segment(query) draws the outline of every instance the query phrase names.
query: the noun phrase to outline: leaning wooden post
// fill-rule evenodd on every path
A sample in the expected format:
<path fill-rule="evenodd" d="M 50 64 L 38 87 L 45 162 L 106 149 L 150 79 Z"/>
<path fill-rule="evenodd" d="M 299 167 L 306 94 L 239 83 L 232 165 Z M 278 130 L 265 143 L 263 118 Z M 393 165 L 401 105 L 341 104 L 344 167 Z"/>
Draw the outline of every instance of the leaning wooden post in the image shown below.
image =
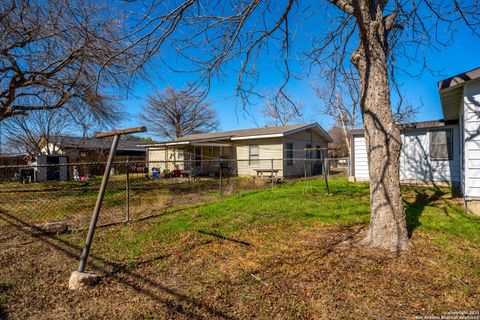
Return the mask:
<path fill-rule="evenodd" d="M 69 285 L 69 289 L 78 289 L 86 285 L 95 284 L 97 276 L 91 273 L 85 273 L 85 270 L 95 231 L 107 184 L 110 176 L 110 172 L 118 144 L 121 135 L 146 131 L 146 127 L 138 127 L 140 128 L 135 128 L 120 130 L 116 130 L 95 135 L 95 138 L 113 137 L 113 139 L 109 155 L 100 187 L 96 203 L 89 228 L 85 244 L 80 259 L 78 270 L 72 273 L 70 278 Z"/>

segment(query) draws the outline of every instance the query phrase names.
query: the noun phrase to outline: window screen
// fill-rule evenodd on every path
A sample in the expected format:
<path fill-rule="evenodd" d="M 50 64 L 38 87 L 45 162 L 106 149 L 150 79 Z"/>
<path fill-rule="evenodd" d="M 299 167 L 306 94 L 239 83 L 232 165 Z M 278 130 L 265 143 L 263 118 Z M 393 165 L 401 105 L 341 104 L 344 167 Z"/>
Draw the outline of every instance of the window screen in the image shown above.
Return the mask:
<path fill-rule="evenodd" d="M 433 160 L 452 160 L 452 129 L 444 129 L 440 130 L 430 131 L 430 158 Z"/>
<path fill-rule="evenodd" d="M 293 166 L 293 143 L 286 143 L 286 165 L 289 166 Z"/>
<path fill-rule="evenodd" d="M 258 165 L 259 163 L 259 145 L 257 144 L 251 145 L 249 145 L 249 165 Z"/>

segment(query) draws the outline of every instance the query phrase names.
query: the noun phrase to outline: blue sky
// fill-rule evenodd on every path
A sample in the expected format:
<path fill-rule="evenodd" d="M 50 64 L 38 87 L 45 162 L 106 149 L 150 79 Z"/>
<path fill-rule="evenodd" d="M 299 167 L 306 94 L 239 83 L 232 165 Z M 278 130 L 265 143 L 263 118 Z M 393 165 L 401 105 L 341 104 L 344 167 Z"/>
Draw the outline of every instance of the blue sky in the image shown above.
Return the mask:
<path fill-rule="evenodd" d="M 463 29 L 456 33 L 453 41 L 439 51 L 427 53 L 426 57 L 430 67 L 440 73 L 433 75 L 425 71 L 420 78 L 413 78 L 401 75 L 398 79 L 402 86 L 403 97 L 416 105 L 421 107 L 415 121 L 442 119 L 442 115 L 437 86 L 437 82 L 447 77 L 479 67 L 480 39 L 472 35 L 469 30 Z M 220 130 L 231 130 L 250 127 L 263 126 L 266 122 L 258 112 L 259 106 L 250 106 L 247 113 L 241 108 L 239 102 L 234 96 L 237 74 L 233 68 L 227 69 L 226 76 L 219 80 L 213 78 L 209 99 L 218 113 L 221 125 Z M 137 117 L 145 103 L 145 98 L 155 89 L 160 90 L 168 85 L 179 89 L 183 87 L 189 82 L 191 75 L 168 72 L 161 67 L 149 69 L 151 82 L 140 81 L 136 86 L 127 100 L 123 102 L 129 115 L 120 126 L 125 127 L 135 126 L 140 124 Z M 322 102 L 315 94 L 312 88 L 312 84 L 318 81 L 318 76 L 311 74 L 310 76 L 292 80 L 289 85 L 289 92 L 294 99 L 301 99 L 305 104 L 304 116 L 307 120 L 316 121 L 327 129 L 332 125 L 332 120 L 322 113 Z M 258 90 L 277 87 L 281 81 L 278 73 L 272 72 L 275 56 L 263 58 L 257 67 L 262 76 L 258 84 Z M 298 28 L 296 40 L 292 42 L 293 50 L 301 51 L 310 46 L 310 41 L 305 31 L 316 26 L 316 22 L 310 22 Z M 300 66 L 296 59 L 292 58 L 293 69 L 300 70 Z M 408 69 L 410 66 L 401 66 Z"/>

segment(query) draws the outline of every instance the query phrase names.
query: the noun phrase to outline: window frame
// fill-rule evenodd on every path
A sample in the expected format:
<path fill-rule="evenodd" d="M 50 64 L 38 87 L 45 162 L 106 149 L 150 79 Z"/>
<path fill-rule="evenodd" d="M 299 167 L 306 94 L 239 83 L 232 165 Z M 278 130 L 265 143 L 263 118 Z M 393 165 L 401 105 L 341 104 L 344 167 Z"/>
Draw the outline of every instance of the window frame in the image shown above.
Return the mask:
<path fill-rule="evenodd" d="M 449 161 L 453 160 L 454 157 L 453 152 L 453 128 L 442 128 L 440 129 L 430 129 L 429 132 L 428 136 L 429 142 L 429 156 L 430 160 L 435 161 Z M 449 132 L 448 134 L 446 133 L 448 139 L 446 144 L 447 148 L 447 152 L 448 154 L 446 158 L 442 157 L 434 157 L 432 151 L 432 145 L 435 145 L 432 143 L 433 139 L 433 133 L 437 133 L 435 132 Z"/>
<path fill-rule="evenodd" d="M 316 148 L 315 153 L 316 151 L 315 155 L 315 159 L 318 160 L 322 159 L 321 152 L 320 148 L 322 147 L 319 145 L 317 145 Z"/>
<path fill-rule="evenodd" d="M 286 156 L 286 166 L 292 166 L 294 165 L 293 160 L 293 143 L 289 142 L 285 144 Z M 289 147 L 290 144 L 290 149 Z"/>
<path fill-rule="evenodd" d="M 249 157 L 249 166 L 255 165 L 258 166 L 260 162 L 260 149 L 259 144 L 250 144 L 248 145 Z M 252 153 L 252 149 L 256 146 L 257 150 L 257 153 Z M 251 157 L 256 157 L 256 159 L 254 158 Z"/>

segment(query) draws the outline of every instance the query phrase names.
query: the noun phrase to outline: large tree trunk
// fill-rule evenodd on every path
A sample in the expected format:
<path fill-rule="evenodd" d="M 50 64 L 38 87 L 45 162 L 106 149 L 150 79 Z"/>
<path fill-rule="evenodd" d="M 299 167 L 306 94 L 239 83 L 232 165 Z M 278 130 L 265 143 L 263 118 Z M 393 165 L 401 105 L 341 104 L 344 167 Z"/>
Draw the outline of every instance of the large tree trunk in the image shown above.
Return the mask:
<path fill-rule="evenodd" d="M 357 18 L 360 34 L 360 45 L 351 58 L 360 75 L 361 99 L 360 106 L 362 110 L 364 125 L 369 167 L 371 219 L 368 231 L 363 243 L 370 246 L 383 248 L 394 251 L 408 249 L 410 245 L 406 225 L 405 213 L 401 195 L 399 174 L 400 164 L 400 153 L 402 145 L 400 132 L 393 120 L 390 98 L 387 55 L 388 49 L 386 38 L 387 32 L 384 19 L 382 15 L 383 8 L 372 6 L 369 1 L 359 1 L 358 10 L 361 14 Z"/>

